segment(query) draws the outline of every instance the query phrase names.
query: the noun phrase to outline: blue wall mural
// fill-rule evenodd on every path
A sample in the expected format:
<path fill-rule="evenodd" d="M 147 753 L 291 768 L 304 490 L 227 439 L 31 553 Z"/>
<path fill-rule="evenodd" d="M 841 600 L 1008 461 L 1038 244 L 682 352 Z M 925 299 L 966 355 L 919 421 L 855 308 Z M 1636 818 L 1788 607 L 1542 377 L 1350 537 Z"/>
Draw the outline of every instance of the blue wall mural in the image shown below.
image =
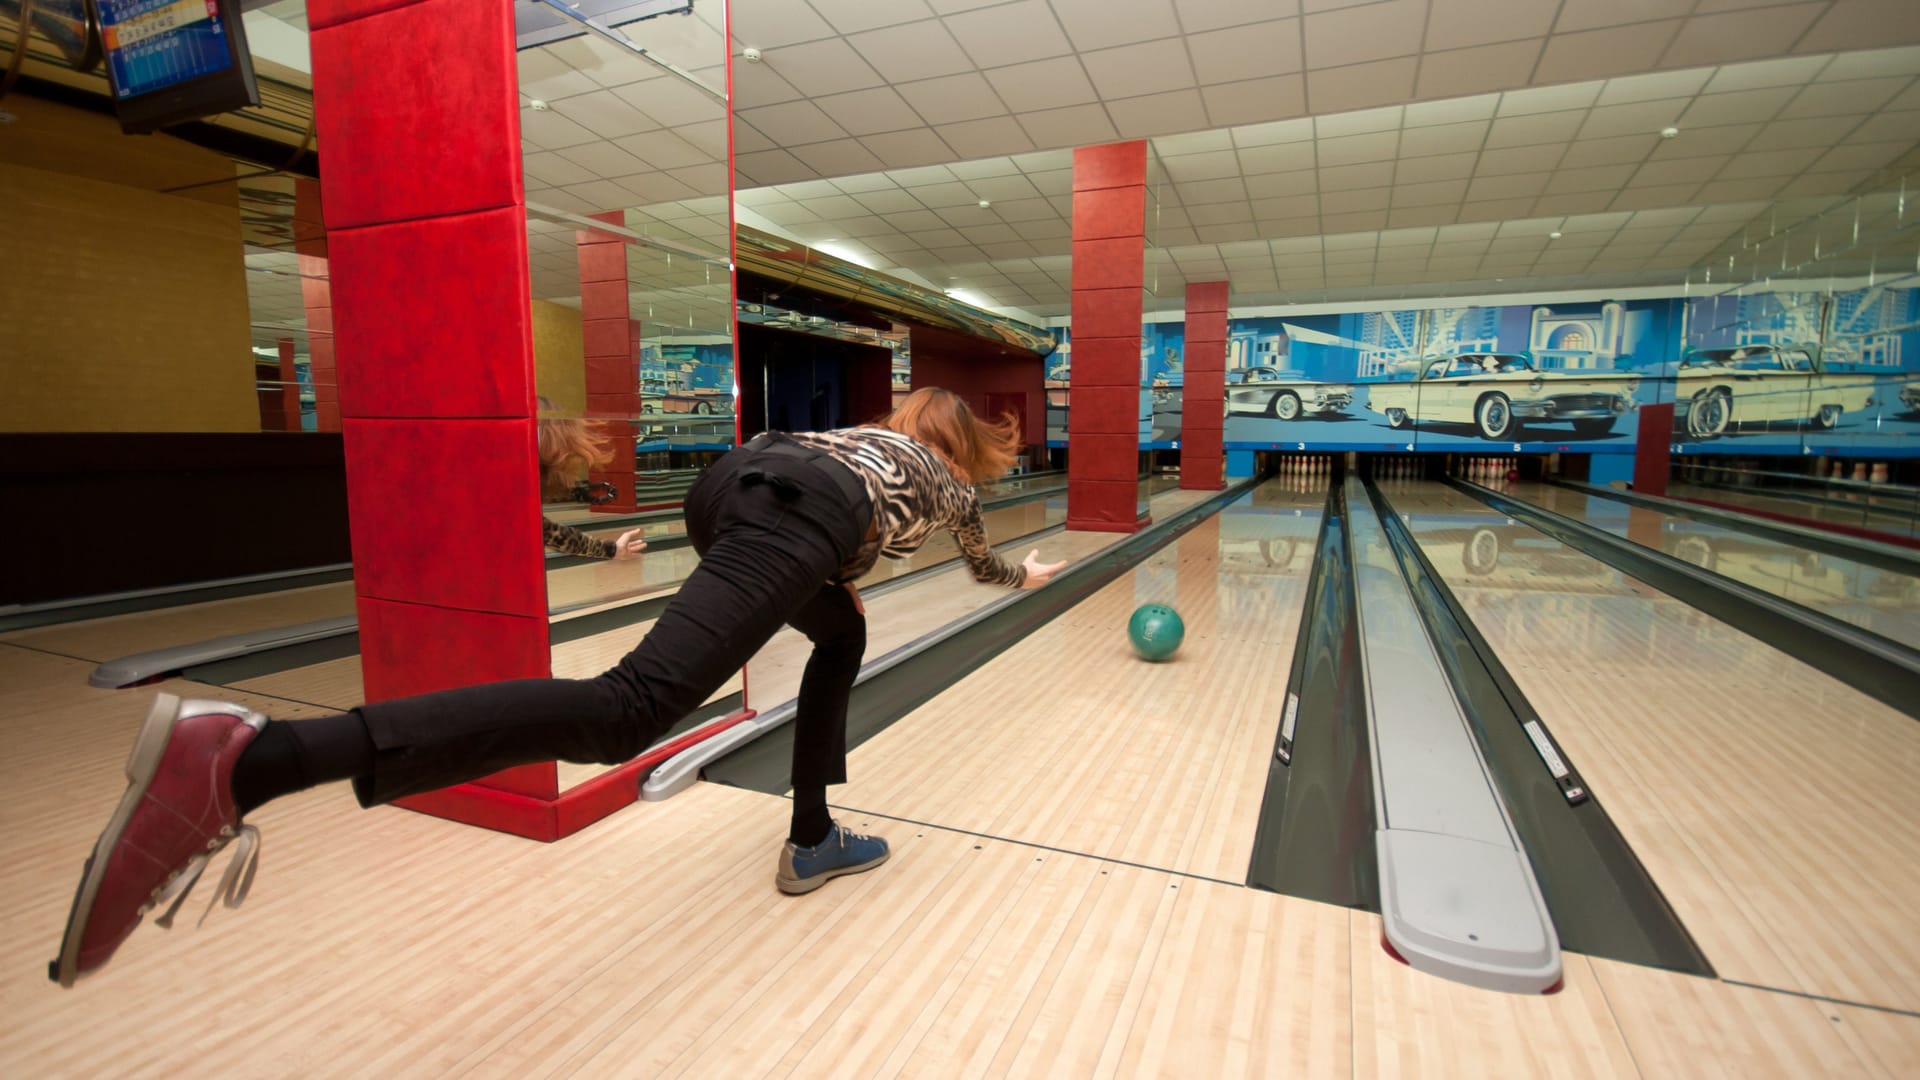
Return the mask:
<path fill-rule="evenodd" d="M 1897 286 L 1836 294 L 1784 293 L 1518 306 L 1441 308 L 1235 319 L 1228 325 L 1225 441 L 1228 449 L 1467 451 L 1632 453 L 1643 406 L 1668 401 L 1676 406 L 1670 441 L 1677 453 L 1720 453 L 1920 455 L 1920 289 Z M 1184 328 L 1180 323 L 1149 323 L 1142 336 L 1143 446 L 1172 447 L 1180 429 Z M 1059 329 L 1060 351 L 1049 359 L 1050 443 L 1065 445 L 1072 340 Z"/>

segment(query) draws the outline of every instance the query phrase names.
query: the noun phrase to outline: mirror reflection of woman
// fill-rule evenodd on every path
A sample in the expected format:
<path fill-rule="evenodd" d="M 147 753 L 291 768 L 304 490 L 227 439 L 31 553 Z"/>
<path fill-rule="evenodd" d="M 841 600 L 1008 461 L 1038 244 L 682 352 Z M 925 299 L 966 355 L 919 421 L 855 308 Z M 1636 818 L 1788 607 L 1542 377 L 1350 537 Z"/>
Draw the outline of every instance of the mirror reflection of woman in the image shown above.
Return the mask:
<path fill-rule="evenodd" d="M 128 762 L 129 785 L 86 865 L 51 976 L 64 986 L 104 965 L 150 909 L 168 905 L 158 922 L 167 925 L 213 854 L 232 843 L 236 849 L 218 893 L 236 907 L 251 884 L 260 835 L 243 817 L 275 797 L 346 779 L 363 806 L 377 805 L 538 761 L 561 760 L 618 764 L 631 760 L 704 702 L 782 627 L 790 624 L 814 644 L 797 694 L 791 827 L 776 864 L 776 887 L 786 893 L 807 893 L 834 877 L 872 869 L 890 856 L 886 840 L 853 833 L 831 820 L 826 785 L 845 782 L 845 711 L 866 645 L 865 615 L 854 583 L 882 557 L 907 556 L 938 531 L 951 531 L 976 580 L 1008 588 L 1038 588 L 1065 564 L 1040 564 L 1036 550 L 1019 567 L 1005 562 L 988 544 L 974 485 L 1004 476 L 1019 449 L 1017 421 L 983 422 L 953 393 L 926 387 L 872 426 L 825 432 L 763 435 L 721 457 L 687 492 L 685 523 L 701 560 L 650 631 L 614 668 L 595 678 L 511 680 L 374 703 L 340 715 L 279 722 L 237 704 L 158 696 Z"/>
<path fill-rule="evenodd" d="M 609 440 L 595 424 L 581 418 L 556 416 L 557 408 L 548 398 L 537 398 L 540 415 L 537 428 L 537 449 L 543 497 L 562 497 L 592 468 L 606 465 L 613 460 L 614 451 Z M 542 516 L 544 547 L 569 554 L 619 560 L 637 558 L 647 546 L 640 529 L 627 530 L 611 541 L 600 539 Z"/>

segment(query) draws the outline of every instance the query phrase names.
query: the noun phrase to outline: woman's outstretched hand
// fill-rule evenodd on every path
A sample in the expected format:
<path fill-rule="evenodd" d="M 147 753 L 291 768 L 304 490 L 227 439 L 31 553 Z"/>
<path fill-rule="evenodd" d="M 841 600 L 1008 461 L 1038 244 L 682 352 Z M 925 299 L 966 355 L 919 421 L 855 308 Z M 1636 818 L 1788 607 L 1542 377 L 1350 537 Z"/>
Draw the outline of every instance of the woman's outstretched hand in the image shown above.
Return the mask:
<path fill-rule="evenodd" d="M 1038 560 L 1038 551 L 1036 548 L 1027 556 L 1022 565 L 1025 575 L 1023 588 L 1036 589 L 1046 584 L 1054 574 L 1066 567 L 1067 563 L 1061 562 L 1050 564 L 1041 564 Z"/>
<path fill-rule="evenodd" d="M 629 559 L 637 557 L 644 551 L 647 545 L 642 536 L 642 530 L 636 529 L 622 533 L 614 542 L 614 559 L 619 560 Z"/>

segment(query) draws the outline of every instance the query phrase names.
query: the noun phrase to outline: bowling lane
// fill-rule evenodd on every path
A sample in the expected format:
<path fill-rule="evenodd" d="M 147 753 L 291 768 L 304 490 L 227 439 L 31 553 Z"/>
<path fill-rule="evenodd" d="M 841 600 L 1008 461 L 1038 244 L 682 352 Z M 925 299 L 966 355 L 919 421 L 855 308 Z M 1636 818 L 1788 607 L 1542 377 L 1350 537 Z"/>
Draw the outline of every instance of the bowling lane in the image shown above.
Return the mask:
<path fill-rule="evenodd" d="M 849 783 L 831 793 L 837 806 L 1236 882 L 1244 881 L 1325 498 L 1325 481 L 1268 481 L 853 751 Z M 1172 661 L 1153 665 L 1132 656 L 1125 631 L 1130 612 L 1149 601 L 1173 605 L 1186 623 L 1186 641 Z"/>
<path fill-rule="evenodd" d="M 97 663 L 139 653 L 226 636 L 354 615 L 355 607 L 352 582 L 333 583 L 1 633 L 0 640 Z M 591 560 L 547 571 L 549 610 L 558 617 L 573 617 L 672 592 L 698 562 L 690 546 L 649 552 L 634 560 Z M 983 515 L 991 538 L 1019 537 L 1065 521 L 1064 494 L 1056 499 L 1038 500 L 987 512 Z M 873 584 L 959 556 L 949 536 L 941 533 L 909 561 L 882 564 L 862 584 Z M 677 518 L 671 525 L 683 529 Z"/>
<path fill-rule="evenodd" d="M 1920 536 L 1920 514 L 1915 513 L 1915 503 L 1912 497 L 1883 498 L 1870 493 L 1853 497 L 1821 498 L 1796 498 L 1789 494 L 1703 484 L 1671 483 L 1667 493 L 1670 497 L 1695 500 L 1735 508 L 1756 510 L 1790 517 L 1875 530 L 1908 537 Z"/>
<path fill-rule="evenodd" d="M 1920 761 L 1920 724 L 1803 663 L 1438 483 L 1411 482 L 1387 488 L 1392 503 L 1448 586 L 1560 742 L 1723 978 L 1881 1007 L 1920 1010 L 1920 916 L 1910 899 L 1920 887 L 1920 821 L 1910 811 L 1911 778 Z"/>
<path fill-rule="evenodd" d="M 1920 646 L 1920 578 L 1837 556 L 1810 551 L 1785 542 L 1733 528 L 1546 484 L 1515 484 L 1508 492 L 1516 497 L 1780 597 L 1911 646 Z"/>

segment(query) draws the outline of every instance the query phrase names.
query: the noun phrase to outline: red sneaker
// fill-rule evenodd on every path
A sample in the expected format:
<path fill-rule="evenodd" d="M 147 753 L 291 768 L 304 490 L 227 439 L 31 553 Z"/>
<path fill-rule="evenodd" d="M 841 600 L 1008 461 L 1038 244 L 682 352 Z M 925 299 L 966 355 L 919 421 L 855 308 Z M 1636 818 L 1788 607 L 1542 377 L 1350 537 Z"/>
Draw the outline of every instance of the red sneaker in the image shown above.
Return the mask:
<path fill-rule="evenodd" d="M 230 788 L 235 763 L 268 719 L 239 705 L 159 694 L 143 727 L 125 769 L 130 784 L 85 866 L 57 961 L 49 963 L 49 977 L 65 986 L 103 966 L 152 908 L 172 898 L 174 904 L 155 922 L 165 929 L 214 854 L 237 838 L 240 844 L 218 888 L 228 907 L 238 907 L 250 887 L 257 864 L 258 831 L 240 823 Z"/>

